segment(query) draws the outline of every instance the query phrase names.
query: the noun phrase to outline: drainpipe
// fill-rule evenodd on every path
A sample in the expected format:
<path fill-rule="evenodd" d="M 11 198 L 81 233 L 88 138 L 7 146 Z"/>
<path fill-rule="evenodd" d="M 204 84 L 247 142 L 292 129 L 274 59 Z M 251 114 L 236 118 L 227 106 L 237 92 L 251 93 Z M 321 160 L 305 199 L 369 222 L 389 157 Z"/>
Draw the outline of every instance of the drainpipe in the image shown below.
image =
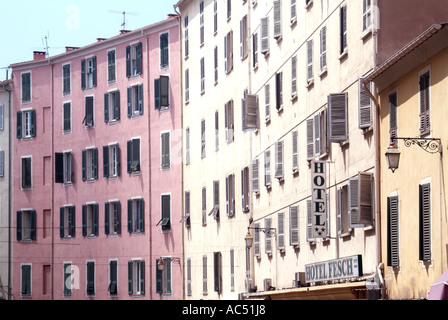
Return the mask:
<path fill-rule="evenodd" d="M 53 74 L 53 67 L 50 57 L 47 62 L 50 66 L 50 76 L 51 98 L 51 158 L 53 159 L 52 163 L 53 163 L 52 167 L 51 196 L 51 219 L 52 223 L 51 242 L 50 261 L 51 265 L 50 290 L 50 300 L 54 300 L 54 248 L 55 244 L 54 237 L 55 217 L 54 210 L 55 206 L 54 205 L 54 185 L 55 167 L 54 160 L 55 162 L 54 155 L 54 97 Z"/>
<path fill-rule="evenodd" d="M 8 156 L 8 300 L 11 300 L 12 296 L 12 290 L 11 283 L 12 281 L 11 276 L 12 252 L 12 238 L 11 240 L 12 232 L 11 234 L 12 226 L 12 165 L 12 115 L 11 94 L 12 88 L 4 87 L 8 93 L 8 106 L 9 126 L 8 135 L 9 133 L 8 142 L 9 153 Z M 7 78 L 8 81 L 8 75 Z"/>

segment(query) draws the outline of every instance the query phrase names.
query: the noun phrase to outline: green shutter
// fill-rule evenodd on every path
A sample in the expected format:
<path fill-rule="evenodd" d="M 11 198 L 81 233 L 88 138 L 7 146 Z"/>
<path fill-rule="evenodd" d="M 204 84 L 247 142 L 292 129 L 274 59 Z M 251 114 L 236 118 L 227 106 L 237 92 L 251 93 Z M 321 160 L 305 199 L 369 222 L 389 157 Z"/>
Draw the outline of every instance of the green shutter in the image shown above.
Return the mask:
<path fill-rule="evenodd" d="M 71 206 L 73 207 L 70 207 L 71 224 L 70 229 L 70 233 L 71 237 L 75 237 L 76 233 L 76 211 L 75 206 Z"/>
<path fill-rule="evenodd" d="M 81 62 L 81 89 L 84 90 L 86 89 L 86 61 L 84 58 Z"/>
<path fill-rule="evenodd" d="M 129 78 L 131 77 L 131 48 L 132 47 L 128 46 L 126 48 L 126 77 Z"/>
<path fill-rule="evenodd" d="M 18 111 L 17 113 L 17 117 L 16 136 L 19 140 L 20 139 L 22 138 L 22 112 Z"/>
<path fill-rule="evenodd" d="M 132 87 L 128 87 L 127 90 L 127 113 L 129 118 L 132 117 Z"/>
<path fill-rule="evenodd" d="M 64 157 L 63 153 L 55 153 L 55 183 L 64 183 L 64 170 L 63 172 L 64 166 Z"/>
<path fill-rule="evenodd" d="M 99 206 L 98 204 L 94 204 L 93 206 L 94 214 L 94 235 L 99 235 Z"/>
<path fill-rule="evenodd" d="M 118 89 L 115 93 L 115 107 L 114 105 L 115 120 L 120 120 L 120 92 Z"/>
<path fill-rule="evenodd" d="M 142 60 L 143 62 L 142 53 L 142 44 L 140 41 L 137 45 L 136 51 L 137 63 L 137 67 L 136 65 L 137 70 L 137 74 L 141 74 L 142 72 Z"/>
<path fill-rule="evenodd" d="M 133 261 L 128 261 L 128 291 L 129 295 L 132 295 L 133 293 Z"/>
<path fill-rule="evenodd" d="M 17 211 L 17 220 L 16 222 L 17 226 L 16 231 L 17 241 L 21 241 L 22 239 L 22 211 Z"/>
<path fill-rule="evenodd" d="M 64 207 L 60 207 L 60 238 L 64 238 L 64 211 L 65 211 Z"/>
<path fill-rule="evenodd" d="M 105 234 L 108 235 L 110 234 L 110 204 L 111 203 L 107 202 L 105 204 Z"/>
<path fill-rule="evenodd" d="M 82 208 L 82 234 L 83 236 L 87 236 L 87 205 L 83 205 Z"/>
<path fill-rule="evenodd" d="M 105 93 L 104 96 L 104 119 L 105 123 L 108 123 L 109 121 L 109 93 Z"/>
<path fill-rule="evenodd" d="M 110 177 L 109 160 L 109 146 L 103 146 L 103 177 L 107 178 Z"/>
<path fill-rule="evenodd" d="M 145 262 L 146 261 L 142 260 L 138 263 L 140 263 L 140 269 L 141 273 L 140 280 L 140 291 L 141 295 L 144 295 L 145 293 Z"/>
<path fill-rule="evenodd" d="M 96 87 L 97 85 L 97 59 L 95 55 L 92 59 L 93 75 L 93 87 Z"/>
<path fill-rule="evenodd" d="M 133 231 L 132 221 L 133 207 L 133 200 L 129 198 L 128 203 L 127 221 L 127 229 L 129 233 L 132 233 Z"/>
<path fill-rule="evenodd" d="M 155 108 L 156 110 L 160 110 L 161 108 L 161 103 L 160 86 L 160 79 L 158 78 L 157 77 L 154 81 L 154 85 L 155 103 Z"/>
<path fill-rule="evenodd" d="M 36 110 L 31 110 L 31 137 L 36 137 Z"/>
<path fill-rule="evenodd" d="M 86 163 L 87 161 L 87 150 L 82 150 L 82 180 L 85 181 L 87 180 Z"/>
<path fill-rule="evenodd" d="M 98 149 L 96 148 L 94 149 L 93 150 L 93 163 L 94 175 L 94 179 L 98 179 Z"/>
<path fill-rule="evenodd" d="M 36 240 L 36 211 L 34 210 L 32 210 L 30 214 L 31 214 L 31 228 L 30 237 L 32 241 Z"/>
<path fill-rule="evenodd" d="M 117 234 L 121 234 L 121 204 L 119 201 L 116 203 L 117 209 L 117 219 L 115 221 L 116 224 L 115 229 L 117 232 Z"/>
<path fill-rule="evenodd" d="M 142 115 L 143 113 L 143 84 L 139 84 L 138 87 L 138 106 L 139 114 Z"/>

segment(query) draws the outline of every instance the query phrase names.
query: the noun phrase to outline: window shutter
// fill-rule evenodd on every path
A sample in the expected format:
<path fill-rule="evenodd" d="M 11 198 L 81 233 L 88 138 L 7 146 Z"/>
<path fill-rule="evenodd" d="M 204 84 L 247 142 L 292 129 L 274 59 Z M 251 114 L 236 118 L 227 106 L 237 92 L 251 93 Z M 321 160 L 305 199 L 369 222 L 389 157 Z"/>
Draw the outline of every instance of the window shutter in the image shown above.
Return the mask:
<path fill-rule="evenodd" d="M 109 93 L 105 93 L 104 96 L 104 119 L 105 123 L 108 123 L 109 121 Z"/>
<path fill-rule="evenodd" d="M 387 210 L 388 215 L 387 236 L 387 266 L 395 267 L 399 267 L 399 203 L 399 199 L 397 195 L 393 197 L 387 198 Z"/>
<path fill-rule="evenodd" d="M 142 44 L 140 41 L 137 45 L 136 49 L 137 65 L 137 74 L 141 74 L 142 72 Z"/>
<path fill-rule="evenodd" d="M 221 252 L 214 252 L 214 291 L 221 295 L 222 292 L 222 256 Z"/>
<path fill-rule="evenodd" d="M 312 218 L 312 202 L 311 200 L 307 200 L 306 204 L 307 206 L 307 242 L 313 242 L 315 241 L 314 236 Z"/>
<path fill-rule="evenodd" d="M 267 17 L 265 17 L 261 19 L 261 53 L 265 55 L 269 52 L 269 18 Z"/>
<path fill-rule="evenodd" d="M 293 98 L 297 96 L 297 56 L 293 56 L 291 59 L 291 95 Z"/>
<path fill-rule="evenodd" d="M 364 225 L 360 224 L 359 201 L 359 179 L 357 175 L 356 177 L 354 177 L 349 179 L 348 190 L 348 196 L 349 214 L 350 228 L 353 228 L 364 227 Z"/>
<path fill-rule="evenodd" d="M 253 161 L 252 159 L 252 188 L 253 192 L 257 193 L 260 191 L 259 182 L 259 161 L 258 159 L 254 159 Z"/>
<path fill-rule="evenodd" d="M 109 164 L 110 166 L 109 155 L 109 146 L 103 146 L 103 177 L 107 178 L 110 177 L 110 171 Z"/>
<path fill-rule="evenodd" d="M 140 290 L 140 294 L 143 295 L 145 294 L 145 262 L 146 261 L 142 260 L 138 262 L 140 264 L 140 268 L 139 268 L 141 273 L 140 276 L 140 282 L 139 286 Z"/>
<path fill-rule="evenodd" d="M 297 19 L 296 1 L 297 0 L 291 0 L 291 15 L 290 20 L 291 24 L 295 22 Z"/>
<path fill-rule="evenodd" d="M 206 187 L 203 187 L 202 190 L 202 224 L 204 227 L 207 223 L 206 219 L 207 213 L 206 209 L 207 211 L 206 201 L 207 197 L 206 196 L 207 192 L 206 191 Z"/>
<path fill-rule="evenodd" d="M 64 115 L 63 124 L 63 130 L 66 131 L 70 131 L 71 129 L 71 103 L 65 103 L 63 106 L 63 117 Z"/>
<path fill-rule="evenodd" d="M 282 25 L 281 12 L 281 1 L 279 0 L 275 1 L 274 0 L 273 6 L 274 4 L 274 37 L 277 41 L 282 35 L 282 28 L 281 23 Z"/>
<path fill-rule="evenodd" d="M 21 241 L 22 239 L 22 211 L 17 211 L 16 229 L 16 233 L 17 241 Z"/>
<path fill-rule="evenodd" d="M 128 261 L 128 291 L 129 295 L 132 295 L 133 293 L 133 261 Z M 158 261 L 159 260 L 155 261 L 158 262 Z"/>
<path fill-rule="evenodd" d="M 161 68 L 165 68 L 168 67 L 169 55 L 169 40 L 168 33 L 163 33 L 165 34 L 161 34 L 160 39 L 160 56 L 161 60 L 160 65 Z"/>
<path fill-rule="evenodd" d="M 81 61 L 81 89 L 84 90 L 86 89 L 86 60 L 84 59 L 82 60 Z"/>
<path fill-rule="evenodd" d="M 203 257 L 203 294 L 206 294 L 207 292 L 207 257 L 205 254 Z"/>
<path fill-rule="evenodd" d="M 119 200 L 118 202 L 116 202 L 117 218 L 115 222 L 116 233 L 121 234 L 121 204 Z"/>
<path fill-rule="evenodd" d="M 22 112 L 18 111 L 17 114 L 17 118 L 16 133 L 16 137 L 19 139 L 23 138 L 22 137 Z"/>
<path fill-rule="evenodd" d="M 127 90 L 127 113 L 129 119 L 132 115 L 132 87 L 128 87 Z"/>
<path fill-rule="evenodd" d="M 162 200 L 162 219 L 167 221 L 164 225 L 162 222 L 162 230 L 170 230 L 171 228 L 171 223 L 170 219 L 171 207 L 170 209 L 171 203 L 171 197 L 168 195 L 162 195 L 161 202 Z"/>
<path fill-rule="evenodd" d="M 142 232 L 144 231 L 144 220 L 145 216 L 144 207 L 144 201 L 143 199 L 139 199 L 137 202 L 137 206 L 140 214 L 139 215 L 138 224 L 139 228 L 138 230 Z"/>
<path fill-rule="evenodd" d="M 75 237 L 76 233 L 76 210 L 75 206 L 71 206 L 73 207 L 70 207 L 70 214 L 71 226 L 70 233 L 71 237 Z"/>
<path fill-rule="evenodd" d="M 160 82 L 160 78 L 156 78 L 155 80 L 154 78 L 154 82 L 155 100 L 155 108 L 156 110 L 160 110 L 161 108 L 161 99 Z"/>
<path fill-rule="evenodd" d="M 419 185 L 419 250 L 419 260 L 424 261 L 431 261 L 431 195 L 430 184 Z"/>
<path fill-rule="evenodd" d="M 337 188 L 336 200 L 336 204 L 337 224 L 338 235 L 341 235 L 343 230 L 343 222 L 342 217 L 343 213 L 342 210 L 342 199 L 343 189 L 341 188 Z"/>
<path fill-rule="evenodd" d="M 271 185 L 271 165 L 270 161 L 271 155 L 270 157 L 270 152 L 269 150 L 265 152 L 265 171 L 264 169 L 265 175 L 265 185 L 266 187 L 270 187 Z"/>
<path fill-rule="evenodd" d="M 139 114 L 142 115 L 143 113 L 143 84 L 139 84 L 138 87 L 138 106 Z"/>
<path fill-rule="evenodd" d="M 131 140 L 127 141 L 127 172 L 130 173 L 132 172 L 133 152 L 133 142 L 134 141 Z"/>
<path fill-rule="evenodd" d="M 285 248 L 285 216 L 284 212 L 279 212 L 278 215 L 278 221 L 277 240 L 277 246 L 279 250 L 284 250 Z"/>
<path fill-rule="evenodd" d="M 283 170 L 284 165 L 283 164 L 284 160 L 284 156 L 283 152 L 284 148 L 284 141 L 280 141 L 275 143 L 275 155 L 276 159 L 275 164 L 275 178 L 280 179 L 284 178 L 284 168 Z"/>
<path fill-rule="evenodd" d="M 252 37 L 253 59 L 253 68 L 255 68 L 258 64 L 258 33 L 254 33 Z"/>
<path fill-rule="evenodd" d="M 247 94 L 246 96 L 245 105 L 245 117 L 244 115 L 245 122 L 243 125 L 243 127 L 255 129 L 255 128 L 259 128 L 258 104 L 258 96 L 256 95 Z"/>
<path fill-rule="evenodd" d="M 133 211 L 133 200 L 131 199 L 129 199 L 127 203 L 127 231 L 130 233 L 134 232 L 133 231 L 133 225 L 132 221 Z"/>
<path fill-rule="evenodd" d="M 31 115 L 31 137 L 36 137 L 36 110 L 32 110 L 30 111 Z"/>
<path fill-rule="evenodd" d="M 87 180 L 87 173 L 86 169 L 87 157 L 87 150 L 82 150 L 82 180 L 85 181 Z"/>
<path fill-rule="evenodd" d="M 168 108 L 170 105 L 170 101 L 169 97 L 170 97 L 169 93 L 170 89 L 170 78 L 167 76 L 161 76 L 160 79 L 160 106 Z"/>
<path fill-rule="evenodd" d="M 87 236 L 87 205 L 82 205 L 82 234 L 83 236 Z"/>
<path fill-rule="evenodd" d="M 270 119 L 270 84 L 266 84 L 265 87 L 265 119 L 266 121 Z"/>
<path fill-rule="evenodd" d="M 94 179 L 98 179 L 98 149 L 96 148 L 92 150 L 93 154 L 93 163 Z"/>
<path fill-rule="evenodd" d="M 297 172 L 298 170 L 298 132 L 297 130 L 292 132 L 292 168 L 293 172 Z"/>
<path fill-rule="evenodd" d="M 94 204 L 93 206 L 94 214 L 94 233 L 95 235 L 99 235 L 99 206 L 98 204 Z"/>
<path fill-rule="evenodd" d="M 85 122 L 86 126 L 93 126 L 94 124 L 94 114 L 93 116 L 94 110 L 94 98 L 92 97 L 86 97 L 85 104 Z"/>
<path fill-rule="evenodd" d="M 97 85 L 97 58 L 95 55 L 92 59 L 93 76 L 93 87 L 96 87 Z"/>
<path fill-rule="evenodd" d="M 314 158 L 314 119 L 309 119 L 306 121 L 307 129 L 307 160 L 310 160 Z"/>
<path fill-rule="evenodd" d="M 319 113 L 314 116 L 314 156 L 319 156 L 323 154 L 322 145 L 322 133 L 321 118 L 321 114 Z"/>
<path fill-rule="evenodd" d="M 190 223 L 191 205 L 190 193 L 189 191 L 185 191 L 185 225 L 186 227 L 190 227 Z"/>
<path fill-rule="evenodd" d="M 347 47 L 347 7 L 345 4 L 344 6 L 340 8 L 340 54 L 343 54 Z"/>
<path fill-rule="evenodd" d="M 373 174 L 369 173 L 361 172 L 360 171 L 358 181 L 359 179 L 359 193 L 358 191 L 359 197 L 359 223 L 365 226 L 373 226 L 373 209 L 374 205 L 373 201 L 374 197 L 373 187 Z"/>
<path fill-rule="evenodd" d="M 307 83 L 313 82 L 312 81 L 314 76 L 313 75 L 313 40 L 308 40 L 307 43 Z"/>
<path fill-rule="evenodd" d="M 226 179 L 226 213 L 228 217 L 232 216 L 230 210 L 231 212 L 230 205 L 230 200 L 231 202 L 230 196 L 231 198 L 230 192 L 231 194 L 230 185 L 230 176 L 227 176 Z"/>
<path fill-rule="evenodd" d="M 0 151 L 0 177 L 4 177 L 5 173 L 5 153 L 4 151 Z"/>
<path fill-rule="evenodd" d="M 3 131 L 4 129 L 4 104 L 0 104 L 0 131 Z"/>
<path fill-rule="evenodd" d="M 347 102 L 348 96 L 346 92 L 341 94 L 332 94 L 328 96 L 328 111 L 329 133 L 329 138 L 331 142 L 338 143 L 344 141 L 348 139 L 348 111 Z"/>
<path fill-rule="evenodd" d="M 420 77 L 420 131 L 420 135 L 424 135 L 430 133 L 430 94 L 429 96 L 430 75 L 429 71 L 421 76 Z"/>
<path fill-rule="evenodd" d="M 161 163 L 162 168 L 169 168 L 170 166 L 170 133 L 163 133 L 161 138 L 162 148 L 161 147 L 162 153 L 162 165 Z"/>
<path fill-rule="evenodd" d="M 64 227 L 64 223 L 65 209 L 64 207 L 60 207 L 60 237 L 61 239 L 64 238 L 65 234 Z"/>
<path fill-rule="evenodd" d="M 116 91 L 115 92 L 115 104 L 114 106 L 115 120 L 120 120 L 120 91 L 118 90 Z"/>
<path fill-rule="evenodd" d="M 219 198 L 219 181 L 214 181 L 213 186 L 213 195 L 214 202 L 213 200 L 214 211 L 215 215 L 214 216 L 215 220 L 219 220 L 219 207 L 220 203 Z"/>
<path fill-rule="evenodd" d="M 202 119 L 201 122 L 201 156 L 202 158 L 206 156 L 206 134 L 205 119 Z"/>
<path fill-rule="evenodd" d="M 326 41 L 327 37 L 327 27 L 325 26 L 324 25 L 320 31 L 320 70 L 323 71 L 327 66 L 327 59 L 326 55 L 327 47 Z"/>
<path fill-rule="evenodd" d="M 163 271 L 156 268 L 156 293 L 158 294 L 162 294 L 163 292 Z M 156 266 L 158 266 L 161 260 L 162 259 L 156 259 Z"/>
<path fill-rule="evenodd" d="M 265 253 L 270 254 L 272 253 L 272 237 L 268 231 L 266 234 L 265 232 Z M 272 226 L 272 218 L 266 218 L 264 219 L 265 225 L 265 229 L 269 230 Z"/>
<path fill-rule="evenodd" d="M 359 81 L 359 128 L 362 129 L 368 129 L 372 124 L 371 99 L 370 97 L 364 89 L 362 84 L 363 82 L 363 78 L 360 78 Z M 371 87 L 371 83 L 367 83 L 367 87 L 370 91 Z"/>
<path fill-rule="evenodd" d="M 298 246 L 300 242 L 299 237 L 299 207 L 297 206 L 292 206 L 289 208 L 290 220 L 289 218 L 290 230 L 290 245 L 293 246 Z"/>
<path fill-rule="evenodd" d="M 55 183 L 64 183 L 64 157 L 63 153 L 55 153 Z"/>
<path fill-rule="evenodd" d="M 282 72 L 278 72 L 276 75 L 276 109 L 278 110 L 282 109 L 283 105 L 283 74 Z"/>
<path fill-rule="evenodd" d="M 261 254 L 260 249 L 260 223 L 254 223 L 254 256 L 256 257 L 260 257 Z"/>
<path fill-rule="evenodd" d="M 398 121 L 397 98 L 397 94 L 398 93 L 394 92 L 389 95 L 389 125 L 390 141 L 391 143 L 396 142 L 395 139 L 397 136 L 397 127 Z"/>

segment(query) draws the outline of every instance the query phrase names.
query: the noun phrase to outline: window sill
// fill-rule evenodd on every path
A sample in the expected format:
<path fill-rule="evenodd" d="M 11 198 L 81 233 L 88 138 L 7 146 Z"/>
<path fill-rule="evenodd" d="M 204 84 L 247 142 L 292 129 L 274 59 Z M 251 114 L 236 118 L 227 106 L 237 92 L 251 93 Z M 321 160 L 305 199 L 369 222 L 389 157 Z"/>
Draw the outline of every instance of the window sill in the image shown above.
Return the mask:
<path fill-rule="evenodd" d="M 295 18 L 291 20 L 290 23 L 290 28 L 294 28 L 297 24 L 297 18 Z"/>
<path fill-rule="evenodd" d="M 311 0 L 307 5 L 306 3 L 305 9 L 310 10 L 312 8 L 313 4 L 313 0 Z"/>
<path fill-rule="evenodd" d="M 328 70 L 326 66 L 325 66 L 323 70 L 321 70 L 320 74 L 319 72 L 319 76 L 322 80 L 323 77 L 327 76 L 328 72 Z"/>
<path fill-rule="evenodd" d="M 308 80 L 306 87 L 308 90 L 311 89 L 314 85 L 314 79 L 309 79 L 311 80 Z"/>
<path fill-rule="evenodd" d="M 339 61 L 341 61 L 347 58 L 348 56 L 348 52 L 347 47 L 340 55 L 338 58 Z"/>
<path fill-rule="evenodd" d="M 365 42 L 369 36 L 371 36 L 373 33 L 373 27 L 371 26 L 369 26 L 368 29 L 364 30 L 361 36 L 361 40 Z"/>

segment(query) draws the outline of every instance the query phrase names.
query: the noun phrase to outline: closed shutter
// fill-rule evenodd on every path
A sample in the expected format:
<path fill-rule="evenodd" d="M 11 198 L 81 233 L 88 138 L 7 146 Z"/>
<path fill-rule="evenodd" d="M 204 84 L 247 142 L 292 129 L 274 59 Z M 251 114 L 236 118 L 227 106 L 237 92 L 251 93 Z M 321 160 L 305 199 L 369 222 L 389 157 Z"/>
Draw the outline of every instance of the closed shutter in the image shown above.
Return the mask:
<path fill-rule="evenodd" d="M 82 205 L 82 234 L 83 236 L 87 236 L 87 205 Z"/>
<path fill-rule="evenodd" d="M 0 151 L 0 177 L 4 177 L 5 173 L 5 153 L 4 151 Z"/>
<path fill-rule="evenodd" d="M 363 82 L 363 78 L 360 78 L 359 81 L 359 128 L 362 129 L 368 129 L 372 124 L 372 116 L 371 105 L 372 105 L 370 96 L 368 94 L 364 89 L 362 84 Z M 372 89 L 371 88 L 371 83 L 368 83 L 367 86 L 368 90 Z"/>
<path fill-rule="evenodd" d="M 373 222 L 374 192 L 373 187 L 373 174 L 369 173 L 360 172 L 359 175 L 359 219 L 360 219 L 358 223 L 367 226 L 372 226 Z"/>
<path fill-rule="evenodd" d="M 169 34 L 167 33 L 165 33 L 160 35 L 160 57 L 161 61 L 160 62 L 160 66 L 161 68 L 165 68 L 168 67 L 169 59 Z"/>
<path fill-rule="evenodd" d="M 205 123 L 205 119 L 202 119 L 201 122 L 201 156 L 203 159 L 206 155 L 206 142 Z"/>
<path fill-rule="evenodd" d="M 131 199 L 129 199 L 127 203 L 127 231 L 130 233 L 134 232 L 133 231 L 133 221 L 132 216 L 133 218 L 133 200 Z"/>
<path fill-rule="evenodd" d="M 139 84 L 137 88 L 138 92 L 138 110 L 140 115 L 144 114 L 143 113 L 143 84 Z"/>
<path fill-rule="evenodd" d="M 93 82 L 93 87 L 96 87 L 97 85 L 97 57 L 95 56 L 93 57 L 92 58 L 92 70 L 93 74 L 92 78 Z"/>
<path fill-rule="evenodd" d="M 256 257 L 260 257 L 261 253 L 260 242 L 260 223 L 254 223 L 254 256 Z"/>
<path fill-rule="evenodd" d="M 389 128 L 390 140 L 391 144 L 396 142 L 398 125 L 397 94 L 398 93 L 394 92 L 389 95 Z"/>
<path fill-rule="evenodd" d="M 138 231 L 143 232 L 144 232 L 144 227 L 145 225 L 144 220 L 145 216 L 144 205 L 144 201 L 143 199 L 139 199 L 137 202 L 138 213 Z"/>
<path fill-rule="evenodd" d="M 343 193 L 343 189 L 341 188 L 337 188 L 336 199 L 336 207 L 337 225 L 337 229 L 338 235 L 341 235 L 343 231 L 343 213 L 342 209 L 343 205 L 342 203 L 343 199 L 342 200 Z"/>
<path fill-rule="evenodd" d="M 71 237 L 75 237 L 76 233 L 76 210 L 75 206 L 71 206 L 73 207 L 70 207 L 70 223 L 71 221 L 70 228 L 70 235 Z"/>
<path fill-rule="evenodd" d="M 311 83 L 312 82 L 314 77 L 313 72 L 313 40 L 309 40 L 308 42 L 307 40 L 307 83 Z"/>
<path fill-rule="evenodd" d="M 17 211 L 16 228 L 16 235 L 17 241 L 21 241 L 22 239 L 22 211 Z"/>
<path fill-rule="evenodd" d="M 128 46 L 126 48 L 126 77 L 129 78 L 131 77 L 131 48 L 132 47 Z"/>
<path fill-rule="evenodd" d="M 315 241 L 314 236 L 312 218 L 312 202 L 311 200 L 307 200 L 306 204 L 307 206 L 307 242 L 311 242 Z"/>
<path fill-rule="evenodd" d="M 259 180 L 259 161 L 258 159 L 254 159 L 252 162 L 252 191 L 256 193 L 257 193 L 260 191 Z"/>
<path fill-rule="evenodd" d="M 293 246 L 298 246 L 300 242 L 299 235 L 299 207 L 297 206 L 291 206 L 289 209 L 289 221 L 290 241 L 290 245 Z"/>
<path fill-rule="evenodd" d="M 264 219 L 265 223 L 265 228 L 267 231 L 265 234 L 265 253 L 270 254 L 272 253 L 272 238 L 271 234 L 269 230 L 272 226 L 272 218 L 266 218 Z"/>
<path fill-rule="evenodd" d="M 266 151 L 264 155 L 265 155 L 264 160 L 265 160 L 265 164 L 264 168 L 265 184 L 266 187 L 270 187 L 271 185 L 271 157 L 269 149 L 268 151 Z"/>
<path fill-rule="evenodd" d="M 347 48 L 347 7 L 345 4 L 344 6 L 340 8 L 340 54 L 343 54 Z"/>
<path fill-rule="evenodd" d="M 247 94 L 246 96 L 245 105 L 245 116 L 244 114 L 245 123 L 243 123 L 243 127 L 254 129 L 259 128 L 258 104 L 258 96 L 256 95 Z"/>
<path fill-rule="evenodd" d="M 214 252 L 214 291 L 221 295 L 222 292 L 222 256 L 221 252 Z"/>
<path fill-rule="evenodd" d="M 278 213 L 277 240 L 277 248 L 280 250 L 284 250 L 285 248 L 285 214 L 284 212 L 280 212 Z"/>
<path fill-rule="evenodd" d="M 207 198 L 206 193 L 207 195 L 206 187 L 203 187 L 202 190 L 202 224 L 204 227 L 207 223 L 206 216 L 207 218 L 207 206 L 206 201 L 207 203 Z"/>
<path fill-rule="evenodd" d="M 190 193 L 189 191 L 185 191 L 185 209 L 184 207 L 185 213 L 185 225 L 186 227 L 190 227 L 190 217 L 191 207 L 190 209 L 191 204 Z"/>
<path fill-rule="evenodd" d="M 134 290 L 133 289 L 133 261 L 128 261 L 128 294 L 131 295 L 132 295 Z M 158 260 L 155 262 L 158 263 Z"/>
<path fill-rule="evenodd" d="M 85 181 L 87 180 L 87 150 L 82 150 L 82 180 Z"/>
<path fill-rule="evenodd" d="M 291 97 L 293 98 L 297 96 L 297 56 L 293 56 L 291 60 Z"/>
<path fill-rule="evenodd" d="M 192 295 L 192 276 L 191 262 L 191 258 L 188 258 L 187 261 L 187 295 L 190 296 Z"/>
<path fill-rule="evenodd" d="M 419 82 L 420 90 L 420 135 L 425 135 L 430 133 L 430 95 L 429 91 L 430 81 L 430 75 L 429 71 L 420 76 L 420 84 Z"/>
<path fill-rule="evenodd" d="M 424 261 L 431 261 L 431 188 L 430 184 L 419 185 L 419 260 Z"/>
<path fill-rule="evenodd" d="M 346 92 L 341 94 L 332 94 L 328 96 L 328 111 L 329 133 L 329 138 L 331 142 L 337 143 L 342 142 L 348 139 L 348 111 L 347 100 L 348 96 Z"/>
<path fill-rule="evenodd" d="M 63 106 L 63 130 L 64 132 L 71 131 L 71 103 L 65 103 Z"/>
<path fill-rule="evenodd" d="M 320 31 L 320 70 L 323 71 L 326 69 L 327 65 L 327 59 L 326 55 L 327 49 L 327 45 L 326 41 L 327 37 L 327 27 L 325 26 L 324 25 Z"/>
<path fill-rule="evenodd" d="M 292 132 L 292 169 L 294 173 L 298 171 L 298 132 L 297 130 Z"/>
<path fill-rule="evenodd" d="M 35 210 L 31 210 L 30 214 L 31 216 L 30 234 L 30 240 L 35 241 L 36 239 L 36 219 L 37 217 L 36 212 Z"/>
<path fill-rule="evenodd" d="M 92 97 L 86 97 L 85 104 L 85 125 L 88 126 L 93 126 L 94 124 L 94 98 Z"/>
<path fill-rule="evenodd" d="M 203 257 L 203 294 L 207 294 L 207 257 L 205 254 Z"/>
<path fill-rule="evenodd" d="M 322 145 L 322 135 L 323 129 L 321 125 L 321 114 L 319 113 L 314 116 L 314 155 L 315 157 L 319 156 L 323 154 Z"/>
<path fill-rule="evenodd" d="M 267 17 L 265 17 L 261 19 L 261 53 L 265 55 L 269 52 L 269 18 Z"/>
<path fill-rule="evenodd" d="M 388 215 L 387 236 L 387 265 L 393 267 L 399 267 L 399 205 L 399 199 L 397 195 L 393 197 L 387 198 L 387 210 Z"/>
<path fill-rule="evenodd" d="M 94 295 L 95 293 L 95 284 L 94 280 L 95 264 L 94 262 L 87 262 L 87 295 Z"/>
<path fill-rule="evenodd" d="M 306 121 L 307 131 L 307 160 L 310 160 L 314 158 L 314 119 L 309 119 Z"/>
<path fill-rule="evenodd" d="M 136 50 L 136 57 L 137 59 L 136 64 L 137 74 L 141 74 L 142 72 L 142 64 L 143 60 L 142 53 L 142 44 L 140 41 L 137 45 Z"/>
<path fill-rule="evenodd" d="M 284 175 L 284 141 L 280 141 L 275 143 L 275 178 L 279 179 L 283 179 Z"/>
<path fill-rule="evenodd" d="M 142 260 L 137 263 L 139 263 L 140 279 L 139 287 L 140 291 L 140 294 L 143 295 L 145 294 L 145 262 L 146 261 Z"/>
<path fill-rule="evenodd" d="M 161 147 L 162 152 L 162 156 L 161 163 L 162 161 L 161 167 L 165 169 L 170 167 L 170 134 L 169 132 L 167 133 L 163 133 L 161 136 L 161 142 L 162 146 Z"/>
<path fill-rule="evenodd" d="M 93 165 L 94 179 L 98 179 L 98 150 L 99 149 L 95 148 L 92 150 L 93 156 Z"/>
<path fill-rule="evenodd" d="M 65 237 L 64 227 L 64 223 L 65 217 L 64 219 L 65 213 L 65 209 L 64 207 L 60 207 L 60 225 L 59 223 L 60 229 L 60 237 L 61 239 Z"/>
<path fill-rule="evenodd" d="M 270 118 L 270 84 L 266 84 L 265 87 L 265 119 L 267 122 Z"/>
<path fill-rule="evenodd" d="M 94 204 L 93 206 L 94 214 L 94 235 L 99 235 L 99 206 L 98 204 Z"/>
<path fill-rule="evenodd" d="M 169 195 L 162 195 L 161 201 L 162 203 L 162 229 L 163 231 L 170 230 L 171 228 L 171 196 Z"/>
<path fill-rule="evenodd" d="M 282 35 L 282 28 L 281 9 L 281 1 L 279 0 L 275 1 L 274 0 L 273 6 L 274 4 L 274 37 L 277 41 Z"/>

